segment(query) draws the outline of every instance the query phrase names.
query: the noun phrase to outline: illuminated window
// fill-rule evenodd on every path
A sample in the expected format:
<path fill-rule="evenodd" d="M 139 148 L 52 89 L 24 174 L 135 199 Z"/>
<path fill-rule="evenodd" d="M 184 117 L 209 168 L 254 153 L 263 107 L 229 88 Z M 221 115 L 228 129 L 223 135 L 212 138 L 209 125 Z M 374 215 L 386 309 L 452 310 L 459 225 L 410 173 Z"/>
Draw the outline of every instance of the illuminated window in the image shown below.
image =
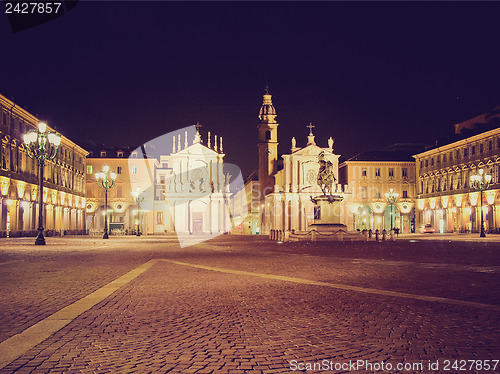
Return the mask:
<path fill-rule="evenodd" d="M 87 174 L 93 174 L 93 169 L 92 165 L 87 165 Z"/>
<path fill-rule="evenodd" d="M 365 199 L 367 198 L 367 188 L 366 186 L 362 186 L 362 198 Z"/>
<path fill-rule="evenodd" d="M 163 222 L 163 212 L 157 212 L 157 224 L 162 224 Z"/>
<path fill-rule="evenodd" d="M 132 167 L 132 174 L 137 174 L 137 167 Z"/>

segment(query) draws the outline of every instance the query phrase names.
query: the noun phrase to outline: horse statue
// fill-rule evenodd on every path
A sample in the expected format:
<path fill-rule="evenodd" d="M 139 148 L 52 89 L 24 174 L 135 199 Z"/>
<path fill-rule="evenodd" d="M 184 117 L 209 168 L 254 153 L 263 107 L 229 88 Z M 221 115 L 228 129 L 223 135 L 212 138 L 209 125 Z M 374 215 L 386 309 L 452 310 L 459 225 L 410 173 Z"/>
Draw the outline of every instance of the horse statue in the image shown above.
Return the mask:
<path fill-rule="evenodd" d="M 332 190 L 332 186 L 336 183 L 336 178 L 334 174 L 334 169 L 333 164 L 330 160 L 326 160 L 325 153 L 321 152 L 318 156 L 318 161 L 320 166 L 317 178 L 317 183 L 321 188 L 325 197 L 327 194 L 332 195 L 332 192 L 335 192 L 335 189 Z"/>

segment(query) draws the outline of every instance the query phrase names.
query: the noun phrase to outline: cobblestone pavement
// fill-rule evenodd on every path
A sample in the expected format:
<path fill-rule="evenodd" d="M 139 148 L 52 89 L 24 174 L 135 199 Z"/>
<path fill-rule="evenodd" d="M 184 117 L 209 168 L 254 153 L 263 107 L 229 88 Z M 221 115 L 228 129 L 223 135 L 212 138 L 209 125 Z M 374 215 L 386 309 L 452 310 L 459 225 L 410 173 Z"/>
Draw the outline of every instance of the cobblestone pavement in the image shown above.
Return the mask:
<path fill-rule="evenodd" d="M 161 373 L 270 373 L 289 372 L 300 368 L 304 372 L 320 372 L 318 365 L 345 365 L 322 372 L 392 373 L 437 372 L 457 373 L 500 372 L 500 368 L 479 371 L 468 362 L 464 370 L 445 370 L 446 360 L 500 360 L 500 312 L 486 308 L 456 305 L 325 287 L 319 282 L 355 286 L 483 303 L 500 306 L 498 286 L 500 278 L 500 244 L 397 241 L 393 243 L 294 243 L 279 244 L 253 237 L 221 237 L 196 246 L 180 249 L 175 242 L 161 238 L 112 238 L 108 242 L 86 238 L 51 239 L 54 244 L 40 250 L 20 241 L 0 241 L 0 321 L 3 341 L 151 259 L 159 259 L 151 268 L 116 292 L 82 314 L 53 335 L 3 368 L 2 373 L 116 372 Z M 234 271 L 229 273 L 179 265 L 179 260 L 185 264 L 209 266 Z M 288 281 L 285 276 L 318 282 L 311 284 Z M 406 371 L 397 367 L 398 362 L 408 364 Z M 361 359 L 359 368 L 347 365 Z M 429 363 L 439 365 L 438 370 L 430 370 Z M 361 363 L 373 366 L 367 370 Z"/>

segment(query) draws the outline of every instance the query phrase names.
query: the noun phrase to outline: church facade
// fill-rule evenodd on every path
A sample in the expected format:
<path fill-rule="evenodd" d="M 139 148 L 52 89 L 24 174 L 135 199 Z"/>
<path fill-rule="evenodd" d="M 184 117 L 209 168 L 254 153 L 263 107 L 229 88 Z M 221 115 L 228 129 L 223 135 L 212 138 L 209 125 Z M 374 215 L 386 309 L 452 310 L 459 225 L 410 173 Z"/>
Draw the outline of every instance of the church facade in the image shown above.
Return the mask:
<path fill-rule="evenodd" d="M 203 144 L 199 130 L 200 126 L 196 126 L 195 134 L 192 129 L 184 131 L 184 147 L 181 146 L 181 134 L 172 135 L 172 152 L 168 155 L 160 155 L 158 168 L 156 170 L 156 178 L 155 199 L 156 203 L 154 229 L 155 233 L 166 233 L 175 231 L 177 235 L 189 235 L 216 236 L 231 230 L 232 223 L 229 210 L 230 193 L 229 188 L 229 176 L 224 173 L 224 158 L 222 137 L 214 136 L 213 141 L 209 132 L 206 144 Z"/>
<path fill-rule="evenodd" d="M 290 151 L 278 158 L 278 129 L 277 114 L 272 102 L 272 95 L 266 91 L 259 114 L 258 135 L 258 158 L 259 164 L 257 185 L 259 206 L 259 233 L 266 234 L 273 232 L 278 232 L 284 236 L 288 233 L 308 232 L 308 228 L 314 221 L 314 204 L 311 199 L 323 193 L 317 182 L 317 178 L 319 170 L 319 156 L 332 163 L 335 179 L 338 183 L 338 161 L 340 156 L 333 151 L 334 140 L 330 137 L 326 142 L 326 148 L 316 144 L 312 123 L 308 126 L 309 132 L 305 145 L 301 147 L 293 136 L 291 143 Z M 334 192 L 344 198 L 341 205 L 344 222 L 350 219 L 346 209 L 350 195 L 346 193 L 347 189 L 338 184 L 334 184 Z M 257 187 L 252 182 L 253 190 Z M 253 207 L 248 211 L 254 211 Z"/>

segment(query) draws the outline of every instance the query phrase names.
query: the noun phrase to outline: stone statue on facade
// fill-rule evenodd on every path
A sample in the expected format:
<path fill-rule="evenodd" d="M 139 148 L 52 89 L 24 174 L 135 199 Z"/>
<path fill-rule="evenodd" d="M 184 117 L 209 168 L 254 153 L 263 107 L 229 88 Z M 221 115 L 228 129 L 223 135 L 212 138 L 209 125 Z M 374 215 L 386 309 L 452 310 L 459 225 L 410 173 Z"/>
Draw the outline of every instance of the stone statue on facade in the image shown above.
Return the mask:
<path fill-rule="evenodd" d="M 317 178 L 317 183 L 321 188 L 323 192 L 324 196 L 332 195 L 332 192 L 335 192 L 336 178 L 334 174 L 334 167 L 332 161 L 326 160 L 325 153 L 321 152 L 318 156 L 318 161 L 320 166 Z"/>

